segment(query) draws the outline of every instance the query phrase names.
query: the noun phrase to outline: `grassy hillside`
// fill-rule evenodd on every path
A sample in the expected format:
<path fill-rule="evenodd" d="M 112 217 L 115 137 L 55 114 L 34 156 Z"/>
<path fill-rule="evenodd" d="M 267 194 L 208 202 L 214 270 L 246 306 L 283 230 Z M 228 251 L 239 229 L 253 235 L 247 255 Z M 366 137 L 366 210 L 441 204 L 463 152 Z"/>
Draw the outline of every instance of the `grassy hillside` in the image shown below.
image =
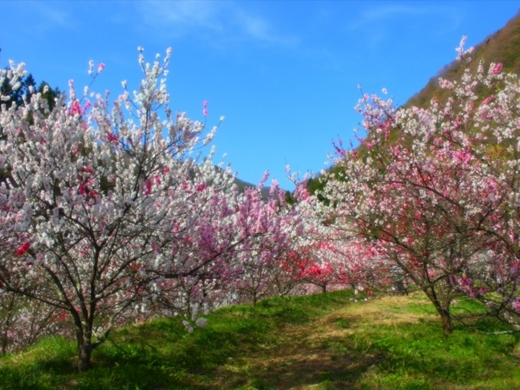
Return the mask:
<path fill-rule="evenodd" d="M 246 305 L 221 309 L 211 314 L 208 326 L 190 335 L 177 319 L 163 319 L 118 330 L 93 355 L 93 370 L 79 375 L 75 370 L 75 344 L 62 339 L 47 339 L 25 352 L 4 357 L 0 361 L 0 389 L 231 389 L 507 389 L 520 388 L 520 334 L 487 335 L 459 327 L 450 335 L 443 334 L 432 306 L 420 295 L 384 297 L 366 301 L 354 302 L 350 290 L 313 296 L 271 299 L 263 301 L 255 308 Z"/>
<path fill-rule="evenodd" d="M 475 47 L 469 64 L 462 64 L 458 61 L 454 61 L 450 64 L 444 67 L 438 74 L 431 78 L 425 87 L 418 93 L 408 100 L 405 106 L 412 106 L 427 107 L 435 95 L 441 102 L 446 98 L 445 91 L 441 90 L 438 84 L 438 78 L 442 77 L 446 79 L 454 80 L 460 78 L 466 66 L 468 66 L 472 69 L 476 69 L 480 61 L 484 61 L 486 70 L 491 62 L 503 64 L 503 71 L 510 73 L 515 73 L 520 74 L 520 13 L 513 18 L 500 30 L 490 35 L 482 42 Z"/>

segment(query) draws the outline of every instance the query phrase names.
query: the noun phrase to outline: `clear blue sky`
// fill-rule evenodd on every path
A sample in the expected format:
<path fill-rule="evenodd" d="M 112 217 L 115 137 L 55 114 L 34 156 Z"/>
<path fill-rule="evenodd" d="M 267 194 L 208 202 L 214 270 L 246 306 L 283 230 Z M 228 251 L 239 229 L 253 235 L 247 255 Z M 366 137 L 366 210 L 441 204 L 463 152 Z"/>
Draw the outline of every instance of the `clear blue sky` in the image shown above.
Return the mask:
<path fill-rule="evenodd" d="M 327 153 L 332 152 L 331 139 L 350 140 L 361 119 L 353 109 L 360 95 L 357 85 L 361 84 L 366 93 L 380 93 L 384 87 L 399 105 L 417 92 L 444 66 L 454 59 L 461 36 L 467 33 L 469 46 L 476 44 L 505 25 L 520 9 L 519 1 L 165 1 L 18 1 L 2 0 L 0 4 L 0 67 L 6 67 L 8 59 L 23 61 L 38 83 L 43 80 L 65 91 L 71 77 L 80 92 L 89 81 L 87 73 L 89 59 L 107 66 L 91 89 L 101 92 L 109 88 L 114 98 L 121 92 L 121 81 L 127 78 L 129 89 L 136 89 L 140 80 L 137 62 L 137 46 L 144 47 L 147 60 L 152 61 L 156 53 L 164 54 L 167 47 L 174 48 L 168 85 L 171 96 L 171 109 L 185 112 L 193 119 L 202 119 L 202 101 L 209 101 L 208 125 L 216 124 L 221 115 L 227 117 L 213 142 L 217 147 L 216 164 L 223 154 L 241 179 L 257 184 L 266 169 L 288 190 L 293 186 L 286 180 L 285 165 L 289 163 L 294 171 L 316 173 L 326 167 Z"/>

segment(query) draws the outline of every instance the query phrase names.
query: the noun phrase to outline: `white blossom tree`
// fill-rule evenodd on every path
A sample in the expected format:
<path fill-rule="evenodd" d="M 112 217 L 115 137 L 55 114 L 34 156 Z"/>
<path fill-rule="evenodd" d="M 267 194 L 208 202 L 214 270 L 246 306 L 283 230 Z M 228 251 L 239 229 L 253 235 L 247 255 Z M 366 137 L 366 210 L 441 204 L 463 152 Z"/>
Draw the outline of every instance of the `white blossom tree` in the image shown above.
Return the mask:
<path fill-rule="evenodd" d="M 261 205 L 254 210 L 262 216 L 253 216 L 246 196 L 238 192 L 233 183 L 234 177 L 230 170 L 212 166 L 211 155 L 199 162 L 193 152 L 213 139 L 216 126 L 203 137 L 204 124 L 190 120 L 183 114 L 172 114 L 166 89 L 167 67 L 171 53 L 170 49 L 162 62 L 158 56 L 153 64 L 145 63 L 141 48 L 138 61 L 145 76 L 132 98 L 123 81 L 124 91 L 114 102 L 98 94 L 90 101 L 87 87 L 82 98 L 77 97 L 71 80 L 68 101 L 63 94 L 52 111 L 41 93 L 36 93 L 22 105 L 2 106 L 0 113 L 0 168 L 1 172 L 0 197 L 0 291 L 25 297 L 65 313 L 73 326 L 77 342 L 80 371 L 89 369 L 92 351 L 106 339 L 114 326 L 158 313 L 191 312 L 196 324 L 203 325 L 205 320 L 197 317 L 199 310 L 225 297 L 231 290 L 241 266 L 235 256 L 249 250 L 248 242 L 262 234 L 275 237 L 276 226 L 269 223 Z M 14 89 L 24 73 L 23 65 L 11 64 L 11 68 L 0 76 L 8 79 Z M 284 245 L 281 239 L 273 239 L 272 251 L 277 251 L 276 245 Z M 104 68 L 102 63 L 95 73 L 91 62 L 91 71 L 95 77 Z M 263 222 L 261 231 L 250 227 Z"/>

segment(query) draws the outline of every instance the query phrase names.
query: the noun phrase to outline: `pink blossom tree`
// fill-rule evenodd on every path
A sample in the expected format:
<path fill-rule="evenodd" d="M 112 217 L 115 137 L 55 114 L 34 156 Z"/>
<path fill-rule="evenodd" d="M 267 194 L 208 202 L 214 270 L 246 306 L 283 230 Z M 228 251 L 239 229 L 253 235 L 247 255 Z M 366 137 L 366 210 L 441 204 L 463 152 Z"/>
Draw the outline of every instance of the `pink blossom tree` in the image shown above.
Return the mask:
<path fill-rule="evenodd" d="M 69 335 L 70 328 L 66 323 L 64 313 L 54 307 L 48 306 L 41 302 L 35 301 L 15 294 L 0 290 L 0 354 L 3 354 L 23 349 L 33 344 L 40 338 L 44 336 L 55 335 Z"/>
<path fill-rule="evenodd" d="M 243 195 L 245 200 L 240 203 L 238 217 L 236 223 L 242 237 L 250 237 L 234 252 L 239 272 L 236 290 L 239 299 L 250 302 L 254 305 L 261 299 L 275 295 L 288 295 L 295 285 L 288 269 L 283 266 L 287 254 L 292 248 L 297 235 L 303 231 L 303 223 L 298 205 L 291 205 L 286 202 L 285 192 L 279 188 L 276 181 L 272 182 L 268 199 L 264 200 L 261 190 L 268 176 L 266 172 L 263 179 L 256 188 L 251 187 L 246 189 Z"/>
<path fill-rule="evenodd" d="M 444 104 L 434 98 L 427 110 L 414 107 L 395 108 L 391 99 L 385 100 L 377 96 L 364 95 L 357 108 L 364 118 L 363 127 L 368 136 L 362 140 L 366 153 L 337 146 L 338 156 L 336 163 L 344 173 L 329 176 L 327 185 L 320 195 L 330 200 L 336 226 L 349 232 L 367 246 L 377 250 L 378 258 L 396 266 L 426 294 L 438 311 L 445 331 L 449 332 L 453 329 L 450 307 L 455 297 L 463 293 L 484 303 L 488 313 L 517 324 L 520 306 L 518 264 L 520 257 L 518 241 L 519 223 L 518 202 L 519 196 L 518 175 L 520 160 L 520 143 L 518 105 L 520 98 L 520 84 L 516 75 L 502 73 L 500 64 L 491 64 L 487 70 L 482 63 L 474 74 L 467 70 L 460 81 L 440 80 L 440 85 L 452 93 Z M 393 142 L 390 137 L 391 132 L 399 133 L 399 141 Z"/>
<path fill-rule="evenodd" d="M 386 289 L 390 283 L 388 272 L 391 266 L 384 259 L 376 248 L 362 240 L 348 228 L 349 224 L 337 223 L 336 212 L 336 200 L 324 197 L 324 182 L 318 183 L 321 189 L 315 192 L 315 196 L 310 196 L 307 183 L 295 181 L 297 185 L 296 197 L 300 200 L 298 204 L 299 214 L 303 221 L 302 233 L 292 240 L 292 248 L 285 264 L 285 268 L 292 268 L 295 279 L 304 284 L 311 284 L 320 288 L 323 293 L 327 292 L 330 286 L 335 289 L 350 288 L 357 290 L 373 290 L 382 287 Z M 337 178 L 340 170 L 336 167 L 328 174 Z M 312 293 L 312 288 L 306 290 Z"/>

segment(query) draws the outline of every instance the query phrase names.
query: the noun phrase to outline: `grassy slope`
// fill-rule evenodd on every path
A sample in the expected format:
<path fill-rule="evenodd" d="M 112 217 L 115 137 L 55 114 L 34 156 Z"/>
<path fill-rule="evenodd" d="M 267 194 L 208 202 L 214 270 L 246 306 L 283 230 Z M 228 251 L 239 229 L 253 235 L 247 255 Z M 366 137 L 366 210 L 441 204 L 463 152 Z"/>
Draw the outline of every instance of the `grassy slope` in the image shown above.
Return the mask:
<path fill-rule="evenodd" d="M 177 320 L 164 319 L 119 330 L 102 346 L 94 352 L 94 369 L 81 375 L 75 372 L 75 349 L 73 343 L 60 339 L 47 339 L 26 352 L 3 357 L 0 363 L 0 389 L 296 389 L 505 389 L 520 388 L 520 335 L 507 334 L 489 335 L 458 329 L 451 335 L 443 334 L 431 305 L 420 294 L 409 297 L 385 297 L 365 302 L 351 302 L 349 292 L 337 292 L 323 295 L 285 299 L 277 298 L 263 301 L 255 308 L 240 306 L 222 309 L 211 314 L 208 326 L 190 335 Z"/>
<path fill-rule="evenodd" d="M 454 61 L 439 72 L 439 74 L 432 78 L 424 88 L 407 102 L 405 106 L 417 106 L 425 108 L 429 106 L 431 100 L 435 95 L 441 102 L 446 99 L 447 93 L 440 88 L 438 82 L 439 77 L 451 80 L 460 79 L 466 66 L 469 66 L 472 71 L 476 69 L 480 61 L 483 61 L 487 70 L 491 62 L 502 63 L 504 72 L 520 74 L 520 13 L 514 17 L 501 29 L 490 35 L 482 42 L 476 46 L 474 52 L 470 55 L 471 59 L 470 64 L 462 64 L 458 61 Z"/>

